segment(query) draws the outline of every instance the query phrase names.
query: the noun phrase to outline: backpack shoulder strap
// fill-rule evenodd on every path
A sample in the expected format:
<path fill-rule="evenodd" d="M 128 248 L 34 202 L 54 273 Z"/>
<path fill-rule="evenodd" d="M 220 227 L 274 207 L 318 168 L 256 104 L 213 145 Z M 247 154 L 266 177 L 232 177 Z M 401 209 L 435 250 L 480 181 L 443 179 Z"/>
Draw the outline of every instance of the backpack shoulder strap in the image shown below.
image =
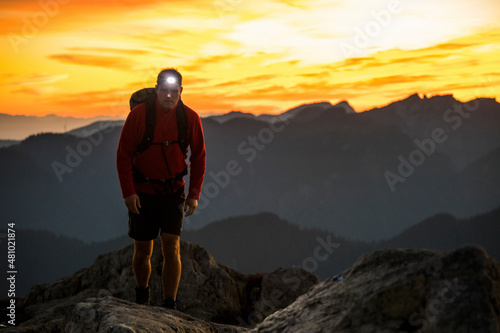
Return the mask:
<path fill-rule="evenodd" d="M 178 104 L 176 110 L 176 115 L 178 131 L 178 144 L 181 149 L 183 153 L 185 158 L 187 157 L 188 141 L 188 130 L 187 117 L 185 109 L 183 102 L 179 98 Z"/>
<path fill-rule="evenodd" d="M 153 141 L 156 117 L 156 101 L 157 95 L 154 88 L 144 88 L 133 93 L 130 99 L 130 109 L 132 109 L 139 104 L 144 103 L 146 104 L 145 111 L 145 132 L 141 143 L 138 145 L 136 153 L 140 153 L 144 151 L 152 145 Z M 178 140 L 177 142 L 185 158 L 187 157 L 188 141 L 188 131 L 187 116 L 183 102 L 180 98 L 176 109 L 176 114 L 178 133 Z"/>
<path fill-rule="evenodd" d="M 145 88 L 135 92 L 131 97 L 130 102 L 130 106 L 132 110 L 136 105 L 141 103 L 145 103 L 145 132 L 142 140 L 140 144 L 138 145 L 136 153 L 140 153 L 147 149 L 153 142 L 154 133 L 156 117 L 156 92 L 154 88 Z"/>

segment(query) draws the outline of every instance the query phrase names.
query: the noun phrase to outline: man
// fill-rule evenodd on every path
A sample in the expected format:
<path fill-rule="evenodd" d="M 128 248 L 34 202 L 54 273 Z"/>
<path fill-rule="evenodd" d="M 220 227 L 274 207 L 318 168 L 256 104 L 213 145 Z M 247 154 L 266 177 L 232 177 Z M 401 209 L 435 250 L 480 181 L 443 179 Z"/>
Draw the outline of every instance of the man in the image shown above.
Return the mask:
<path fill-rule="evenodd" d="M 136 303 L 148 305 L 150 293 L 149 282 L 151 271 L 150 261 L 153 250 L 153 241 L 160 233 L 164 260 L 162 273 L 163 307 L 176 309 L 176 297 L 181 273 L 180 242 L 183 214 L 192 215 L 197 207 L 205 171 L 206 156 L 203 132 L 200 119 L 196 112 L 181 103 L 181 94 L 183 90 L 181 73 L 174 69 L 165 69 L 159 73 L 155 89 L 157 97 L 154 103 L 156 110 L 153 144 L 143 151 L 138 152 L 137 148 L 142 141 L 146 130 L 146 103 L 140 104 L 133 108 L 127 118 L 122 130 L 117 152 L 117 169 L 124 200 L 129 212 L 129 236 L 134 239 L 133 269 L 136 280 Z M 183 177 L 187 171 L 185 152 L 178 141 L 179 134 L 176 109 L 184 107 L 187 124 L 187 143 L 190 149 L 190 179 L 187 199 L 185 199 L 184 188 L 185 183 Z"/>

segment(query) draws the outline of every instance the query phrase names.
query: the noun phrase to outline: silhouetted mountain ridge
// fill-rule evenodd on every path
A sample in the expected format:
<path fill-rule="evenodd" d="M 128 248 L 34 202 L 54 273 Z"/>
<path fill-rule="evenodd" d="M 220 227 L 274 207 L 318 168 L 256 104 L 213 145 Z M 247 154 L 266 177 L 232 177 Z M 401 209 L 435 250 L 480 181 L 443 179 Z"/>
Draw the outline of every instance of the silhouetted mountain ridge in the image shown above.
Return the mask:
<path fill-rule="evenodd" d="M 35 134 L 51 132 L 62 133 L 99 121 L 106 121 L 123 120 L 123 117 L 99 116 L 88 118 L 63 117 L 52 114 L 41 116 L 9 115 L 11 114 L 0 113 L 0 139 L 7 140 L 23 140 L 28 137 Z"/>
<path fill-rule="evenodd" d="M 253 273 L 257 271 L 272 271 L 278 267 L 301 266 L 306 269 L 310 269 L 322 279 L 334 275 L 348 267 L 361 255 L 381 248 L 420 248 L 450 251 L 469 244 L 476 244 L 487 250 L 493 258 L 500 259 L 500 245 L 497 238 L 500 233 L 500 207 L 488 213 L 465 219 L 458 219 L 449 214 L 437 214 L 406 230 L 394 237 L 385 241 L 368 243 L 346 239 L 326 230 L 312 229 L 303 229 L 270 213 L 263 213 L 255 215 L 234 217 L 216 222 L 196 231 L 184 231 L 183 239 L 199 244 L 204 247 L 220 262 L 246 273 Z"/>
<path fill-rule="evenodd" d="M 474 161 L 498 147 L 499 134 L 497 129 L 500 122 L 500 105 L 495 99 L 487 98 L 477 98 L 463 103 L 455 99 L 452 95 L 436 96 L 420 98 L 416 93 L 407 98 L 380 108 L 376 108 L 361 114 L 379 124 L 392 125 L 398 126 L 412 141 L 432 139 L 435 129 L 442 129 L 444 133 L 440 136 L 444 138 L 444 142 L 436 143 L 436 150 L 445 154 L 450 157 L 456 169 L 461 170 Z"/>
<path fill-rule="evenodd" d="M 269 211 L 299 226 L 331 231 L 342 237 L 371 241 L 390 238 L 430 216 L 443 212 L 462 218 L 492 210 L 500 204 L 500 182 L 497 171 L 500 160 L 500 104 L 489 98 L 460 103 L 451 96 L 424 98 L 415 95 L 384 107 L 361 113 L 348 113 L 344 107 L 323 103 L 301 106 L 295 109 L 293 117 L 275 117 L 273 122 L 238 116 L 222 123 L 211 117 L 202 119 L 207 147 L 207 173 L 197 213 L 186 222 L 185 229 L 197 229 L 230 216 L 249 215 L 264 211 Z M 6 220 L 16 220 L 22 228 L 41 228 L 87 240 L 104 240 L 122 235 L 127 227 L 127 218 L 116 174 L 115 159 L 120 127 L 109 132 L 101 131 L 84 138 L 61 134 L 34 135 L 18 145 L 0 150 L 0 175 L 3 186 L 0 190 L 0 215 Z M 457 108 L 468 112 L 468 119 L 455 112 Z M 228 173 L 227 166 L 237 164 L 236 172 Z"/>
<path fill-rule="evenodd" d="M 500 233 L 500 207 L 490 212 L 465 219 L 457 219 L 454 215 L 444 213 L 433 216 L 416 225 L 409 228 L 400 234 L 388 240 L 380 242 L 376 247 L 385 247 L 394 248 L 407 247 L 446 250 L 453 250 L 461 246 L 469 244 L 477 244 L 489 250 L 493 258 L 500 261 L 500 244 L 497 237 Z"/>

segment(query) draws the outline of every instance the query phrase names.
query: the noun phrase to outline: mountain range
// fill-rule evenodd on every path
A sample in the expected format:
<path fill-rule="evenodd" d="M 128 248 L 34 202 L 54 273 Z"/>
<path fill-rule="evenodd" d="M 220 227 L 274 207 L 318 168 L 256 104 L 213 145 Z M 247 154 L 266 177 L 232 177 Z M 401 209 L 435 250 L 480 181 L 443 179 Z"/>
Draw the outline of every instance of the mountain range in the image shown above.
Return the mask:
<path fill-rule="evenodd" d="M 207 170 L 202 194 L 196 214 L 185 221 L 184 230 L 198 229 L 231 216 L 250 215 L 265 211 L 273 213 L 299 227 L 325 230 L 347 239 L 367 242 L 388 239 L 432 216 L 447 213 L 462 219 L 491 211 L 500 205 L 500 104 L 492 99 L 480 98 L 463 103 L 449 96 L 420 97 L 416 93 L 403 100 L 362 113 L 354 113 L 346 101 L 335 105 L 324 103 L 304 105 L 279 115 L 252 116 L 240 113 L 202 118 L 207 148 Z M 98 123 L 71 133 L 49 133 L 34 135 L 16 145 L 0 149 L 1 200 L 0 215 L 5 224 L 11 222 L 24 229 L 41 229 L 87 241 L 102 241 L 122 236 L 127 231 L 127 214 L 122 200 L 115 167 L 116 151 L 121 125 L 118 121 L 109 127 Z"/>
<path fill-rule="evenodd" d="M 124 121 L 123 117 L 100 116 L 87 118 L 63 117 L 52 114 L 40 117 L 38 116 L 12 115 L 3 113 L 0 113 L 0 142 L 11 141 L 18 142 L 23 140 L 32 135 L 42 133 L 64 133 L 100 121 Z"/>
<path fill-rule="evenodd" d="M 440 213 L 449 213 L 464 218 L 494 209 L 500 202 L 500 131 L 500 104 L 491 99 L 478 99 L 464 104 L 449 96 L 436 96 L 428 99 L 414 95 L 385 107 L 361 113 L 349 113 L 341 106 L 307 105 L 290 117 L 285 113 L 281 122 L 270 125 L 251 119 L 235 118 L 222 123 L 210 118 L 204 122 L 208 156 L 208 170 L 197 216 L 191 219 L 191 224 L 202 225 L 209 221 L 240 214 L 250 214 L 261 211 L 269 211 L 303 227 L 314 227 L 329 230 L 351 239 L 369 240 L 388 238 L 430 216 Z M 473 109 L 471 105 L 477 109 L 464 117 L 454 112 L 459 107 Z M 228 176 L 228 164 L 233 160 L 240 168 Z"/>

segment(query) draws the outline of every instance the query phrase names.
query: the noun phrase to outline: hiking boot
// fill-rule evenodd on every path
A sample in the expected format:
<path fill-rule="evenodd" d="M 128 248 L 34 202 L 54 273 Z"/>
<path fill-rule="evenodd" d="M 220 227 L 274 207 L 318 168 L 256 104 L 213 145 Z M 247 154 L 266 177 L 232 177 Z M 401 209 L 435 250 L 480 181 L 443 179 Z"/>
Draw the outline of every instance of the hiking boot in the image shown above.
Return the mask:
<path fill-rule="evenodd" d="M 165 298 L 163 301 L 162 307 L 170 309 L 177 310 L 177 303 L 175 299 L 169 298 Z"/>
<path fill-rule="evenodd" d="M 150 299 L 150 286 L 148 285 L 147 287 L 143 288 L 137 287 L 135 288 L 136 294 L 136 303 L 138 304 L 145 305 L 149 305 Z"/>

